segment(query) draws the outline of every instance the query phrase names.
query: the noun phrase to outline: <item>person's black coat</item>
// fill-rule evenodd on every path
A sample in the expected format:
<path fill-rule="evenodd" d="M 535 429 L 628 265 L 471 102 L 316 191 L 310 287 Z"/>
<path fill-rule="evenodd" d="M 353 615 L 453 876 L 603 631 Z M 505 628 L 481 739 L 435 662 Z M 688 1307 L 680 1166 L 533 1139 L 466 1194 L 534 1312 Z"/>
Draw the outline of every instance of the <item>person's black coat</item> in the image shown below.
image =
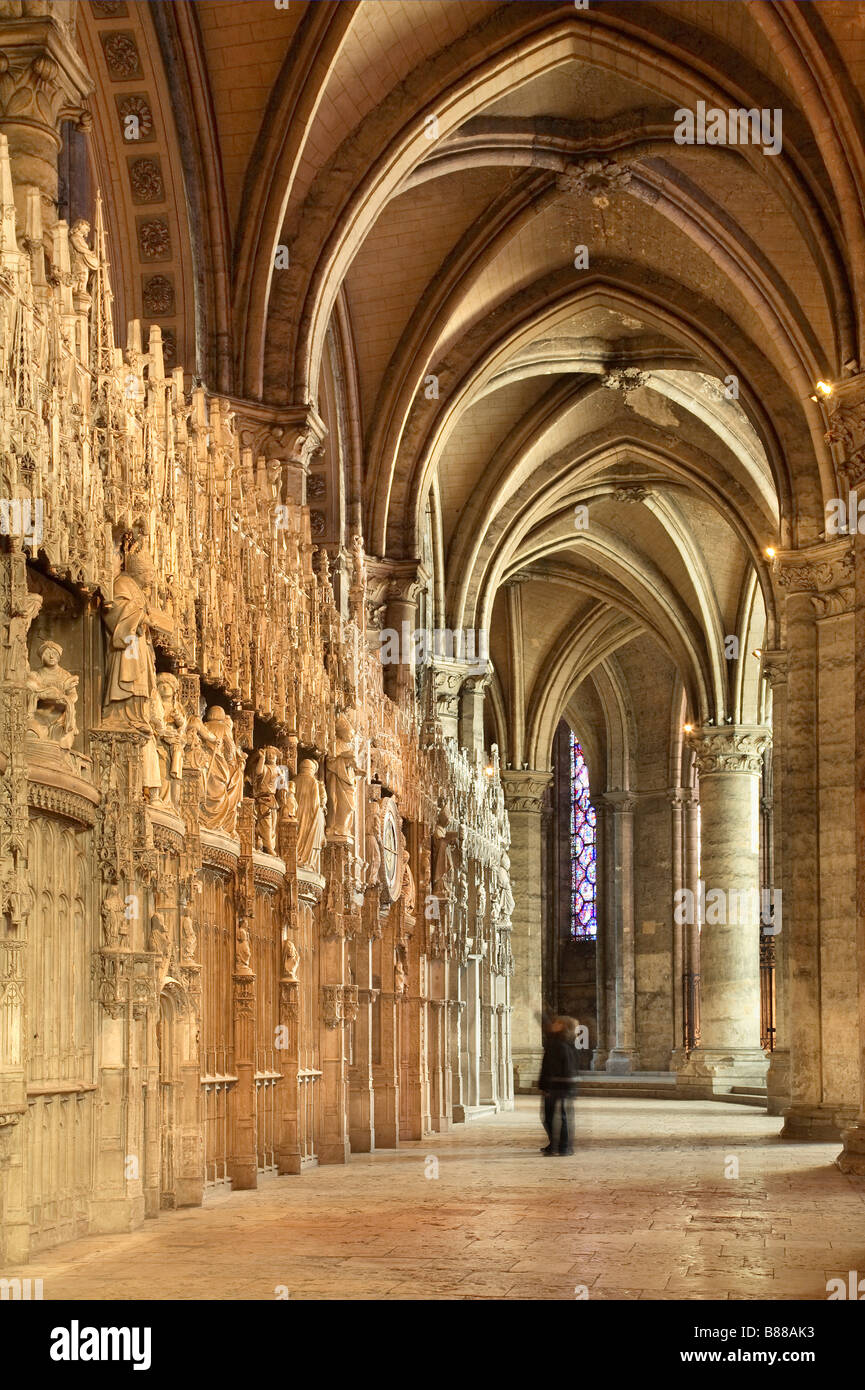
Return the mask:
<path fill-rule="evenodd" d="M 577 1050 L 574 1043 L 559 1034 L 549 1034 L 545 1041 L 541 1071 L 538 1083 L 539 1090 L 550 1095 L 572 1095 L 576 1093 L 577 1079 L 579 1067 Z"/>

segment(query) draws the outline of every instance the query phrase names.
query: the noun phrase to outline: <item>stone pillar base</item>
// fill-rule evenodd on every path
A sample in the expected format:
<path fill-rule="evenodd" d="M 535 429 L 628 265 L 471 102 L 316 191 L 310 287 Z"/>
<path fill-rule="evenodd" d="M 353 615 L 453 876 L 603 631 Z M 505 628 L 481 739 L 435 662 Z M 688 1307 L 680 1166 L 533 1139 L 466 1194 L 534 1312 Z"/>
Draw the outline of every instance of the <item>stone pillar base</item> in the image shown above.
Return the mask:
<path fill-rule="evenodd" d="M 609 1052 L 604 1069 L 609 1074 L 615 1074 L 624 1075 L 633 1073 L 637 1068 L 637 1054 L 635 1050 L 614 1048 Z"/>
<path fill-rule="evenodd" d="M 734 1087 L 765 1087 L 769 1060 L 762 1049 L 756 1048 L 725 1052 L 699 1048 L 692 1051 L 685 1066 L 676 1073 L 676 1089 L 691 1099 L 711 1098 L 729 1093 Z"/>
<path fill-rule="evenodd" d="M 332 1164 L 347 1164 L 350 1160 L 350 1149 L 348 1137 L 343 1140 L 339 1140 L 329 1143 L 322 1143 L 319 1148 L 318 1158 L 321 1165 Z"/>
<path fill-rule="evenodd" d="M 865 1114 L 859 1114 L 853 1124 L 843 1130 L 841 1137 L 844 1145 L 842 1152 L 838 1155 L 835 1161 L 839 1169 L 844 1173 L 857 1176 L 865 1176 Z"/>
<path fill-rule="evenodd" d="M 780 1112 L 785 1120 L 779 1138 L 786 1140 L 818 1142 L 833 1142 L 841 1139 L 846 1127 L 856 1121 L 856 1111 L 835 1105 L 811 1106 L 789 1104 Z"/>
<path fill-rule="evenodd" d="M 767 1082 L 768 1091 L 767 1114 L 775 1116 L 781 1116 L 790 1105 L 790 1054 L 788 1049 L 779 1049 L 771 1054 Z"/>
<path fill-rule="evenodd" d="M 678 1047 L 672 1050 L 669 1063 L 669 1071 L 677 1073 L 686 1069 L 688 1064 L 690 1053 L 683 1047 Z"/>
<path fill-rule="evenodd" d="M 609 1054 L 608 1049 L 596 1048 L 592 1055 L 590 1066 L 591 1071 L 596 1072 L 603 1072 L 606 1068 L 606 1064 Z"/>

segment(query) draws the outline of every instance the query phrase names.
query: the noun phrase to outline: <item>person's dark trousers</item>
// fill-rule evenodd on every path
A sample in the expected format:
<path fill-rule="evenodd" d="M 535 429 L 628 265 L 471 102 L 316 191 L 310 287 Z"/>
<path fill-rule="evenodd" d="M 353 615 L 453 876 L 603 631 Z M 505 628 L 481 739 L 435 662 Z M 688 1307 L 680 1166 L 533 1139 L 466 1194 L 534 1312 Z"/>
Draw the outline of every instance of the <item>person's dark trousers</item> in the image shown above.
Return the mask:
<path fill-rule="evenodd" d="M 564 1153 L 570 1150 L 572 1143 L 571 1135 L 572 1125 L 570 1098 L 566 1096 L 545 1094 L 543 1123 L 547 1134 L 550 1149 L 558 1149 L 558 1153 Z M 556 1109 L 560 1112 L 558 1143 L 555 1138 Z"/>

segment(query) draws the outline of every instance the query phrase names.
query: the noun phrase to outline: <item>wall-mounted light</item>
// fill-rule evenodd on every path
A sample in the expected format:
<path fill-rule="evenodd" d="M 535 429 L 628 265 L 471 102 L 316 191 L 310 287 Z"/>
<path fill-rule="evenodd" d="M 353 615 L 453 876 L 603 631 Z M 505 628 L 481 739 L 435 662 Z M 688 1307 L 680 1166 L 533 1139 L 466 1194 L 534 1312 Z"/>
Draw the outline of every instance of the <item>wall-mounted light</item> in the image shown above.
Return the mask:
<path fill-rule="evenodd" d="M 488 763 L 484 769 L 485 775 L 490 778 L 492 778 L 494 774 L 494 768 L 492 763 Z"/>
<path fill-rule="evenodd" d="M 771 560 L 775 558 L 776 552 L 775 547 L 767 547 L 764 552 L 766 558 Z"/>
<path fill-rule="evenodd" d="M 762 649 L 753 649 L 752 655 L 758 659 L 762 657 Z"/>
<path fill-rule="evenodd" d="M 831 396 L 833 392 L 833 388 L 832 384 L 821 380 L 816 383 L 816 389 L 822 396 L 827 397 Z"/>
<path fill-rule="evenodd" d="M 685 734 L 690 734 L 693 730 L 693 724 L 687 723 L 683 726 Z"/>

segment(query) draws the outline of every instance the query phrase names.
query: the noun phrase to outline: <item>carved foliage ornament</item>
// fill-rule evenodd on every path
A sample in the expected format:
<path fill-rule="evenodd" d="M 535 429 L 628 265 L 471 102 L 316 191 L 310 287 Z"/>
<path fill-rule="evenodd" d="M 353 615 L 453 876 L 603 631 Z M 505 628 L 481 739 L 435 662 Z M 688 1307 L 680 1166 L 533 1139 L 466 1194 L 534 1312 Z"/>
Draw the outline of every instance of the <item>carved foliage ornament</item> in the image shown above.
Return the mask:
<path fill-rule="evenodd" d="M 759 774 L 762 768 L 763 754 L 771 742 L 771 732 L 767 729 L 745 729 L 734 727 L 729 729 L 710 729 L 697 732 L 690 736 L 689 743 L 695 752 L 697 771 L 702 776 L 725 772 L 739 772 Z"/>

